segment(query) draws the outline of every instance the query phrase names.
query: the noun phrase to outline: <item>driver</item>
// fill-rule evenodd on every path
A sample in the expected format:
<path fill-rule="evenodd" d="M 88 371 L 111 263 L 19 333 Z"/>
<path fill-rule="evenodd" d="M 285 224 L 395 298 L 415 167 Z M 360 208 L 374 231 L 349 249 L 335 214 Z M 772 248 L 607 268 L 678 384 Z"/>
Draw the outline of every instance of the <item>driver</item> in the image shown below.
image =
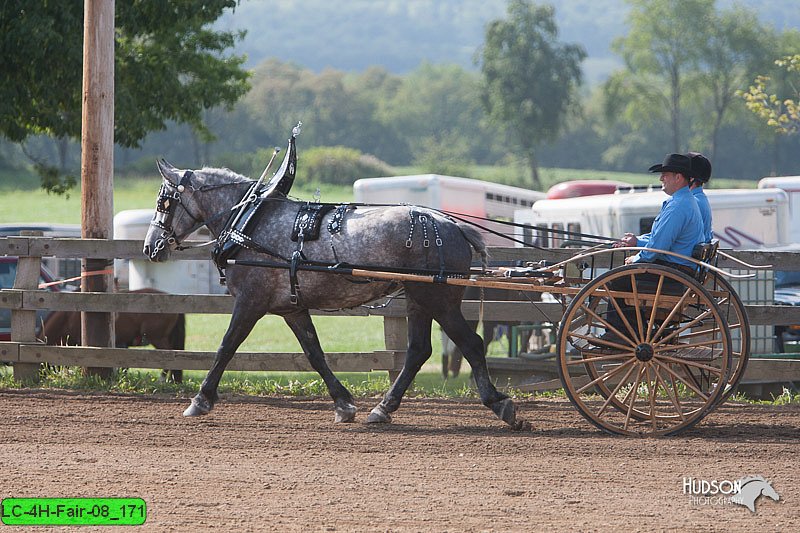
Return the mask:
<path fill-rule="evenodd" d="M 648 170 L 653 173 L 659 173 L 663 191 L 670 196 L 662 205 L 661 211 L 655 219 L 650 233 L 638 236 L 628 232 L 617 242 L 612 245 L 616 248 L 637 246 L 646 248 L 638 253 L 625 259 L 625 264 L 648 263 L 660 264 L 678 269 L 691 276 L 694 272 L 694 265 L 690 260 L 653 251 L 654 249 L 671 251 L 691 258 L 694 247 L 704 239 L 703 219 L 697 202 L 689 186 L 694 173 L 691 155 L 672 153 L 666 156 L 662 163 L 651 166 Z M 629 276 L 614 279 L 608 289 L 628 292 L 632 290 Z M 620 331 L 625 332 L 624 324 L 615 309 L 611 308 L 606 318 L 611 325 Z M 599 338 L 604 341 L 626 344 L 615 332 L 609 329 Z M 659 277 L 655 274 L 639 274 L 636 282 L 655 283 Z M 627 318 L 632 309 L 620 299 L 618 303 Z"/>

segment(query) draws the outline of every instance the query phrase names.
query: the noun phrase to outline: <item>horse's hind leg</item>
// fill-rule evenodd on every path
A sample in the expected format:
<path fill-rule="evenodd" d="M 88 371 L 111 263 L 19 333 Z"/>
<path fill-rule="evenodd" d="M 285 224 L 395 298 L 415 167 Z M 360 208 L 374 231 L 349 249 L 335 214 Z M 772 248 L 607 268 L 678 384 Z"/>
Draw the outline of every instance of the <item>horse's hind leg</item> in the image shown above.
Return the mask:
<path fill-rule="evenodd" d="M 391 422 L 391 414 L 399 408 L 403 396 L 422 366 L 432 353 L 431 338 L 431 330 L 432 320 L 431 316 L 409 300 L 408 307 L 408 333 L 409 343 L 403 367 L 400 373 L 385 395 L 383 399 L 371 412 L 367 419 L 367 423 L 386 423 Z"/>
<path fill-rule="evenodd" d="M 356 408 L 350 393 L 335 376 L 327 364 L 314 326 L 308 311 L 305 310 L 282 316 L 294 333 L 313 368 L 319 373 L 325 383 L 334 402 L 335 416 L 335 422 L 352 422 L 356 415 Z"/>
<path fill-rule="evenodd" d="M 458 307 L 453 307 L 435 316 L 435 317 L 450 338 L 458 345 L 471 367 L 473 377 L 475 381 L 483 404 L 491 409 L 502 420 L 517 430 L 530 427 L 528 423 L 516 416 L 516 407 L 510 398 L 497 390 L 490 380 L 485 355 L 483 340 L 469 326 Z"/>

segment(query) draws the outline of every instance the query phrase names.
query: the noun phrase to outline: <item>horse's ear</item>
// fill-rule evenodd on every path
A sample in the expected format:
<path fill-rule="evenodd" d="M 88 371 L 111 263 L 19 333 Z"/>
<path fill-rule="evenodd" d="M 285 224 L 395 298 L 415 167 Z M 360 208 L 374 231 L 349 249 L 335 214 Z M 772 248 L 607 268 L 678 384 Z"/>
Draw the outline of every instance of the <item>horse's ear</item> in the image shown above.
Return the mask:
<path fill-rule="evenodd" d="M 172 183 L 177 183 L 180 181 L 181 177 L 180 171 L 171 164 L 164 159 L 158 159 L 156 162 L 159 171 L 162 177 Z"/>

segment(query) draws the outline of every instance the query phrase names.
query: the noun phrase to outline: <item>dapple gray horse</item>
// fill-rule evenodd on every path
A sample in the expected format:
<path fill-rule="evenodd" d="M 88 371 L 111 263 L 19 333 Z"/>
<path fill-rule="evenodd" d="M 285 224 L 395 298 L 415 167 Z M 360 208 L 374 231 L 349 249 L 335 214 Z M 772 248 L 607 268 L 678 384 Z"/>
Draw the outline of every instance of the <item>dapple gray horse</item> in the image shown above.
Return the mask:
<path fill-rule="evenodd" d="M 218 384 L 227 365 L 260 318 L 268 313 L 281 315 L 297 338 L 311 365 L 323 379 L 333 400 L 336 422 L 349 422 L 355 420 L 356 410 L 351 394 L 334 375 L 327 364 L 308 309 L 336 309 L 357 307 L 404 287 L 407 307 L 409 343 L 403 368 L 380 403 L 373 409 L 367 419 L 367 423 L 388 423 L 415 376 L 432 352 L 431 337 L 432 320 L 438 322 L 459 347 L 471 366 L 482 402 L 514 429 L 528 428 L 529 424 L 517 416 L 516 405 L 490 382 L 482 340 L 468 325 L 460 310 L 463 288 L 442 283 L 431 284 L 414 282 L 372 281 L 366 283 L 341 274 L 301 271 L 297 275 L 301 298 L 293 304 L 288 271 L 280 269 L 230 264 L 226 270 L 227 285 L 235 301 L 230 323 L 217 352 L 213 365 L 184 415 L 197 416 L 209 413 L 218 399 Z M 455 271 L 469 273 L 473 248 L 486 259 L 485 247 L 478 232 L 469 225 L 460 224 L 422 208 L 397 206 L 349 210 L 342 221 L 340 233 L 331 234 L 327 227 L 332 213 L 325 214 L 319 239 L 304 243 L 303 253 L 309 260 L 381 267 Z M 216 238 L 224 228 L 228 214 L 247 192 L 254 181 L 225 169 L 179 170 L 165 162 L 157 164 L 164 181 L 159 197 L 161 212 L 157 211 L 144 242 L 144 254 L 154 261 L 165 261 L 176 246 L 199 225 L 205 224 Z M 298 245 L 289 238 L 300 203 L 281 197 L 264 201 L 260 222 L 250 236 L 263 249 L 270 250 L 272 257 L 246 249 L 240 250 L 237 260 L 259 260 L 291 257 Z M 420 227 L 416 228 L 408 247 L 411 209 L 429 216 L 427 231 L 438 230 L 441 246 L 424 246 Z"/>

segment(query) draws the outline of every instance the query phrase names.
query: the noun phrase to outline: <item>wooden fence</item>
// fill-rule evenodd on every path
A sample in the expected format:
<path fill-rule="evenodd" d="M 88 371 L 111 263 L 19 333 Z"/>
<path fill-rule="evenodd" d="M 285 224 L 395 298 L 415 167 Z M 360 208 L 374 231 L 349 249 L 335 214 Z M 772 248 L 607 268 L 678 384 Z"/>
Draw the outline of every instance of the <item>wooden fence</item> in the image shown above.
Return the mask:
<path fill-rule="evenodd" d="M 11 362 L 17 378 L 35 378 L 40 363 L 94 367 L 122 367 L 180 369 L 210 369 L 214 356 L 213 352 L 162 350 L 131 350 L 114 348 L 45 346 L 35 339 L 36 312 L 40 310 L 163 313 L 231 313 L 233 298 L 226 295 L 195 295 L 56 292 L 37 290 L 41 257 L 142 259 L 141 240 L 107 240 L 30 237 L 0 237 L 0 254 L 20 257 L 14 288 L 0 290 L 0 308 L 12 309 L 11 342 L 0 342 L 0 360 Z M 374 309 L 364 307 L 323 314 L 345 316 L 382 316 L 384 325 L 384 349 L 370 352 L 344 353 L 327 353 L 326 358 L 333 371 L 361 371 L 384 370 L 392 375 L 401 369 L 406 346 L 407 328 L 404 302 L 394 301 L 385 307 Z M 564 311 L 559 303 L 483 302 L 484 318 L 498 321 L 519 322 L 559 321 Z M 312 371 L 303 353 L 257 353 L 239 352 L 227 368 L 234 370 Z M 782 325 L 800 324 L 800 308 L 769 305 L 747 305 L 747 311 L 751 324 Z M 800 361 L 782 360 L 752 361 L 750 372 L 761 381 L 779 379 L 800 380 Z M 526 260 L 530 261 L 567 259 L 574 251 L 556 249 L 544 251 L 527 248 L 490 248 L 490 257 L 496 261 Z M 772 264 L 775 270 L 800 270 L 800 254 L 788 252 L 739 251 L 732 254 L 750 264 Z M 209 248 L 198 248 L 173 253 L 173 260 L 209 259 Z M 467 318 L 477 320 L 481 303 L 474 301 L 465 301 L 462 308 Z M 721 261 L 720 266 L 736 266 Z M 496 361 L 499 368 L 504 361 Z"/>

